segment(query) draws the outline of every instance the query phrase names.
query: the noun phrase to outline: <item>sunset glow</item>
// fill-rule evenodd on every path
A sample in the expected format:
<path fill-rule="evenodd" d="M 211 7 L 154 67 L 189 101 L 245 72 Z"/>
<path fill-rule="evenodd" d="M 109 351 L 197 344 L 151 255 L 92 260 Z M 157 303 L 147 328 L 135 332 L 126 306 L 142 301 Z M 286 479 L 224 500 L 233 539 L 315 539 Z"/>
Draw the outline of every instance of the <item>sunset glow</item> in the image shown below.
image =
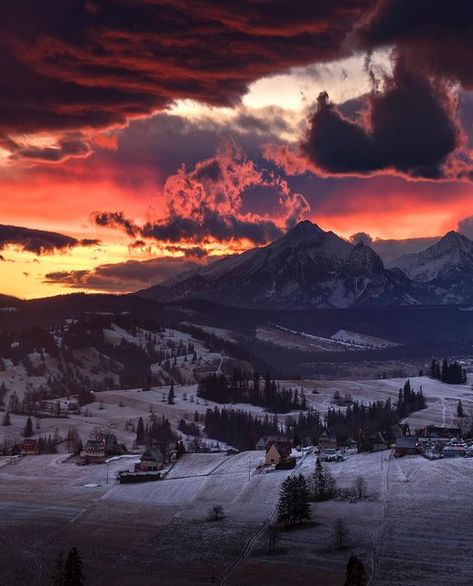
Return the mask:
<path fill-rule="evenodd" d="M 283 25 L 268 12 L 262 21 L 205 3 L 201 13 L 179 1 L 174 9 L 185 12 L 190 26 L 188 47 L 171 28 L 163 37 L 137 25 L 151 17 L 140 1 L 123 22 L 113 20 L 98 6 L 85 9 L 83 23 L 70 40 L 62 36 L 62 27 L 74 26 L 67 11 L 59 11 L 44 31 L 37 31 L 34 47 L 25 31 L 4 42 L 4 48 L 15 62 L 28 91 L 37 91 L 35 102 L 50 104 L 29 114 L 21 89 L 5 97 L 6 113 L 0 119 L 0 224 L 55 233 L 77 240 L 62 246 L 28 251 L 16 237 L 0 238 L 2 291 L 28 299 L 76 290 L 103 291 L 108 287 L 51 278 L 51 274 L 93 271 L 98 267 L 133 262 L 172 257 L 200 263 L 270 242 L 305 217 L 348 239 L 355 232 L 367 232 L 374 239 L 400 239 L 441 235 L 472 215 L 471 151 L 471 82 L 461 65 L 446 58 L 443 65 L 432 66 L 428 37 L 416 43 L 383 32 L 382 10 L 369 23 L 362 19 L 364 2 L 345 3 L 317 14 L 307 10 L 304 17 Z M 201 37 L 199 19 L 205 20 L 209 37 L 221 28 L 239 40 L 229 46 L 225 64 L 218 53 L 210 63 Z M 125 292 L 161 279 L 157 276 L 113 284 L 113 291 Z M 284 157 L 265 157 L 268 148 L 276 152 L 288 147 L 298 163 L 296 171 Z M 103 33 L 93 50 L 90 32 L 96 30 Z M 5 19 L 14 21 L 15 9 L 6 9 Z M 280 35 L 280 42 L 273 45 L 272 34 Z M 150 61 L 150 45 L 157 57 Z"/>

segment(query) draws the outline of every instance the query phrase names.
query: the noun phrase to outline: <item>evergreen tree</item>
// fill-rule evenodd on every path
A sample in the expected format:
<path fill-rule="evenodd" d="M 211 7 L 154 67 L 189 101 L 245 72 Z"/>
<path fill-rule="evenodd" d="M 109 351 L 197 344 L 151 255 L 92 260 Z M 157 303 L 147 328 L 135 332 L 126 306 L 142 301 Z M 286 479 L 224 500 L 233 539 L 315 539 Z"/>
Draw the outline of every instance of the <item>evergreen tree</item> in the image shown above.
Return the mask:
<path fill-rule="evenodd" d="M 311 512 L 309 502 L 309 491 L 305 477 L 301 474 L 297 476 L 290 476 L 283 482 L 280 493 L 277 508 L 277 522 L 286 526 L 291 526 L 302 522 L 311 518 Z"/>
<path fill-rule="evenodd" d="M 63 582 L 64 586 L 83 586 L 85 583 L 83 574 L 82 569 L 83 565 L 78 552 L 77 548 L 73 547 L 69 552 L 64 567 L 64 580 Z"/>
<path fill-rule="evenodd" d="M 317 458 L 313 475 L 314 493 L 314 498 L 317 500 L 325 500 L 333 497 L 336 489 L 336 485 L 335 480 L 331 474 L 322 463 L 320 458 Z"/>
<path fill-rule="evenodd" d="M 32 417 L 28 417 L 24 428 L 23 435 L 26 438 L 28 438 L 32 436 L 33 434 L 33 424 L 31 418 Z"/>
<path fill-rule="evenodd" d="M 3 426 L 9 426 L 11 425 L 11 421 L 10 414 L 8 411 L 4 414 L 2 422 Z"/>
<path fill-rule="evenodd" d="M 458 400 L 457 407 L 457 417 L 462 418 L 464 417 L 464 412 L 462 402 L 461 400 Z"/>
<path fill-rule="evenodd" d="M 368 584 L 368 580 L 365 568 L 363 563 L 356 555 L 351 555 L 347 563 L 346 576 L 345 586 L 365 586 Z"/>
<path fill-rule="evenodd" d="M 144 445 L 145 443 L 145 430 L 144 423 L 142 417 L 140 417 L 137 424 L 136 439 L 136 444 L 139 445 Z"/>

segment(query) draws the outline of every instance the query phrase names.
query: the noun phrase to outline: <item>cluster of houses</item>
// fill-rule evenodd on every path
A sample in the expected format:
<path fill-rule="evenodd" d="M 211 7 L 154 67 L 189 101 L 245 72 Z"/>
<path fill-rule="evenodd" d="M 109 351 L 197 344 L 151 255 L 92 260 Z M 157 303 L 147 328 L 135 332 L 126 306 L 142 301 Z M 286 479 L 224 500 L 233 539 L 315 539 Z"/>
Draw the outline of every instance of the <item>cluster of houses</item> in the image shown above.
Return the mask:
<path fill-rule="evenodd" d="M 342 446 L 337 442 L 337 434 L 326 429 L 321 435 L 315 448 L 323 460 L 330 461 L 342 460 L 345 454 L 358 451 L 371 452 L 392 449 L 393 457 L 400 457 L 412 455 L 423 455 L 430 459 L 468 457 L 473 457 L 473 442 L 462 441 L 462 434 L 459 428 L 430 425 L 417 430 L 412 435 L 407 425 L 401 425 L 392 430 L 395 440 L 391 443 L 380 433 L 361 437 L 357 441 L 347 442 Z M 260 438 L 256 445 L 257 450 L 265 451 L 264 466 L 269 467 L 280 467 L 291 459 L 292 442 L 283 436 L 265 436 Z"/>
<path fill-rule="evenodd" d="M 414 435 L 407 435 L 397 438 L 394 448 L 394 456 L 399 457 L 411 455 L 421 454 L 430 459 L 469 457 L 473 457 L 473 443 L 462 441 L 462 434 L 459 428 L 442 427 L 433 425 L 430 425 L 416 431 Z"/>

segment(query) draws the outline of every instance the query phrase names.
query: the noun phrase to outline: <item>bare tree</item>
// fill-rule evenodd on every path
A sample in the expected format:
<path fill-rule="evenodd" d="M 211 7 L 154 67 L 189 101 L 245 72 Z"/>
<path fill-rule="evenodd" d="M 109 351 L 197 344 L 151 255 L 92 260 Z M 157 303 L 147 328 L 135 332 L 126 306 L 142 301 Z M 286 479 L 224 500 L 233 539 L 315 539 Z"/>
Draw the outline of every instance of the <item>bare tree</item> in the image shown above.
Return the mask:
<path fill-rule="evenodd" d="M 362 499 L 366 497 L 367 493 L 367 485 L 365 480 L 363 476 L 359 476 L 355 479 L 354 483 L 353 488 L 355 494 L 358 499 Z"/>
<path fill-rule="evenodd" d="M 222 505 L 215 505 L 210 509 L 209 514 L 209 520 L 216 521 L 222 520 L 225 516 L 224 510 Z"/>
<path fill-rule="evenodd" d="M 341 550 L 345 548 L 347 544 L 348 536 L 348 531 L 347 527 L 345 523 L 341 518 L 337 518 L 334 525 L 333 530 L 334 542 L 336 549 Z"/>

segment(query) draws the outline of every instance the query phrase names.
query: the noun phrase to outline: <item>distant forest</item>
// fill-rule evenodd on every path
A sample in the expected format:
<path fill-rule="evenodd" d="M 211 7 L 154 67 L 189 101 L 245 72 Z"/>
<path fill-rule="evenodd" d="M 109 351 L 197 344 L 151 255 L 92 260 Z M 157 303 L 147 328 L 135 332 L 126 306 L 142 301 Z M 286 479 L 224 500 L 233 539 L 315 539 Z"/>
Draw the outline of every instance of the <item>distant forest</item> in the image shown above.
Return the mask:
<path fill-rule="evenodd" d="M 230 381 L 222 374 L 210 374 L 199 382 L 197 396 L 220 403 L 249 403 L 256 406 L 260 406 L 273 413 L 285 413 L 295 410 L 306 410 L 306 397 L 302 391 L 289 389 L 282 387 L 267 373 L 262 384 L 258 374 L 250 381 L 242 375 L 241 370 L 236 369 Z"/>
<path fill-rule="evenodd" d="M 422 390 L 414 391 L 408 379 L 399 392 L 398 401 L 393 403 L 390 399 L 366 404 L 355 401 L 344 409 L 330 409 L 323 421 L 318 411 L 313 409 L 306 412 L 300 412 L 298 417 L 287 416 L 283 424 L 275 415 L 271 416 L 267 414 L 263 417 L 241 410 L 222 408 L 208 409 L 205 416 L 205 432 L 209 437 L 229 444 L 241 450 L 255 449 L 256 442 L 263 435 L 281 435 L 290 439 L 305 440 L 316 443 L 324 430 L 336 434 L 338 443 L 343 444 L 350 440 L 357 441 L 360 449 L 370 449 L 369 439 L 381 433 L 387 441 L 394 439 L 393 428 L 400 423 L 402 419 L 411 413 L 426 408 L 426 403 Z"/>
<path fill-rule="evenodd" d="M 467 381 L 467 377 L 466 372 L 457 361 L 450 363 L 445 357 L 441 363 L 435 359 L 432 360 L 430 371 L 430 376 L 448 384 L 465 384 Z"/>

